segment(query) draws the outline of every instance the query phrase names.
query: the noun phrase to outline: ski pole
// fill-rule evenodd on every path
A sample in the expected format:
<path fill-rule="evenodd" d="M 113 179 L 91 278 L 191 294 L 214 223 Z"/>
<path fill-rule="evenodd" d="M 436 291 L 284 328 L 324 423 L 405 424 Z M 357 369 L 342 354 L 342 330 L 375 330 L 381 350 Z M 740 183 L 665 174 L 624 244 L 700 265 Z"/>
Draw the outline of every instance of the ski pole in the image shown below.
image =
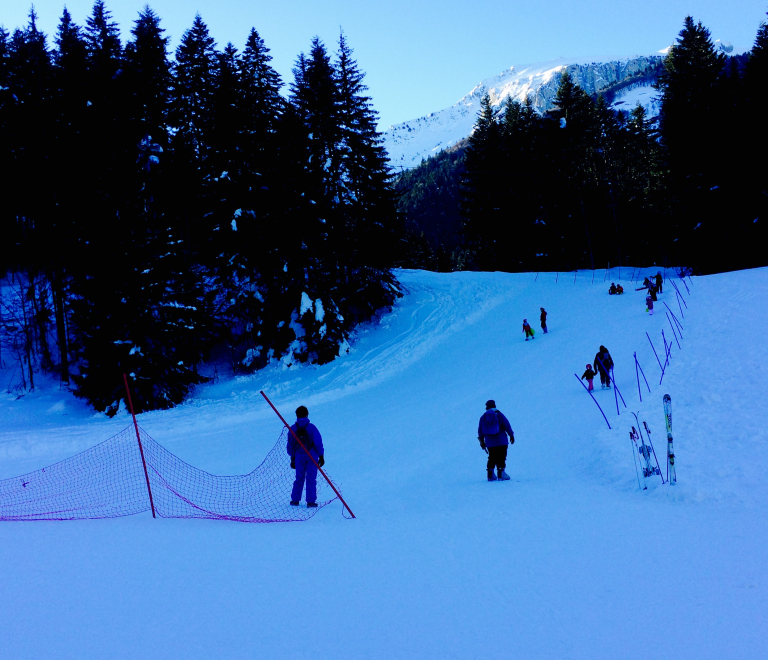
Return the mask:
<path fill-rule="evenodd" d="M 610 423 L 609 423 L 605 414 L 599 404 L 594 397 L 587 387 L 578 376 L 575 372 L 574 375 L 582 386 L 586 389 L 588 393 L 597 406 L 605 420 L 607 424 L 609 429 L 611 429 Z"/>
<path fill-rule="evenodd" d="M 614 388 L 615 391 L 622 400 L 622 402 L 625 406 L 626 409 L 628 407 L 627 406 L 622 394 L 617 386 L 615 376 L 615 369 L 613 366 L 611 369 L 611 375 L 613 380 Z"/>
<path fill-rule="evenodd" d="M 636 470 L 636 475 L 638 482 L 639 489 L 643 490 L 640 483 L 639 474 L 637 466 L 637 460 L 636 451 L 637 447 L 635 435 L 637 434 L 634 425 L 629 433 L 631 442 L 631 448 L 633 456 L 633 460 Z"/>
<path fill-rule="evenodd" d="M 681 347 L 679 341 L 677 337 L 677 334 L 675 330 L 675 327 L 670 317 L 668 311 L 666 314 L 671 327 L 679 349 L 681 350 Z"/>
<path fill-rule="evenodd" d="M 651 433 L 646 421 L 644 421 L 643 424 L 645 428 L 647 434 L 650 447 L 653 452 L 657 467 L 659 475 L 662 479 L 662 484 L 666 483 L 665 482 L 664 476 L 661 474 L 660 465 L 657 458 L 654 447 L 653 447 L 651 439 Z"/>
<path fill-rule="evenodd" d="M 681 324 L 675 316 L 671 309 L 670 309 L 668 305 L 667 306 L 665 302 L 664 303 L 667 309 L 678 326 L 682 339 L 682 332 L 683 328 Z"/>
<path fill-rule="evenodd" d="M 639 367 L 640 372 L 643 376 L 649 393 L 649 395 L 651 391 L 649 385 L 642 369 L 641 365 L 639 365 L 639 362 L 636 357 L 636 352 L 635 355 L 636 366 Z"/>
<path fill-rule="evenodd" d="M 636 374 L 638 390 L 639 394 L 640 402 L 642 402 L 642 395 L 639 380 L 638 364 L 636 356 L 636 351 L 634 354 L 634 358 L 636 366 Z"/>
<path fill-rule="evenodd" d="M 655 356 L 662 372 L 662 375 L 664 370 L 662 366 L 657 353 L 650 337 L 646 331 L 646 335 L 652 347 Z"/>

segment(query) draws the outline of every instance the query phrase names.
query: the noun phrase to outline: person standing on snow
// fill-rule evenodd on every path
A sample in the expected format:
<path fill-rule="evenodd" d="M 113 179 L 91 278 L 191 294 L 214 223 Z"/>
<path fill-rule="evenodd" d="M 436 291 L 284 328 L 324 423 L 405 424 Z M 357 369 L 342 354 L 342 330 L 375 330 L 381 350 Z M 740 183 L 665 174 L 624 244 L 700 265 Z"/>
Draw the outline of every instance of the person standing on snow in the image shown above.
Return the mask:
<path fill-rule="evenodd" d="M 646 311 L 653 315 L 653 306 L 654 300 L 651 294 L 649 293 L 646 297 L 646 301 L 647 307 Z"/>
<path fill-rule="evenodd" d="M 599 351 L 596 355 L 594 360 L 593 367 L 595 372 L 600 374 L 601 386 L 610 388 L 610 384 L 611 380 L 610 375 L 610 371 L 613 366 L 613 362 L 609 352 L 605 346 L 601 345 Z"/>
<path fill-rule="evenodd" d="M 525 334 L 525 341 L 528 341 L 529 337 L 532 338 L 534 337 L 534 332 L 530 325 L 528 324 L 527 319 L 524 319 L 523 326 L 523 331 Z"/>
<path fill-rule="evenodd" d="M 658 293 L 662 293 L 663 291 L 663 285 L 662 287 L 663 281 L 662 276 L 660 271 L 656 273 L 655 279 L 656 287 L 658 291 Z"/>
<path fill-rule="evenodd" d="M 291 468 L 296 470 L 296 475 L 292 491 L 290 505 L 299 506 L 303 489 L 306 480 L 306 497 L 307 507 L 317 507 L 317 467 L 293 436 L 293 434 L 289 433 L 287 443 L 287 452 L 291 458 Z M 291 429 L 310 453 L 320 467 L 324 466 L 324 449 L 321 435 L 316 426 L 310 423 L 308 416 L 308 409 L 304 406 L 299 406 L 296 410 L 297 421 Z"/>
<path fill-rule="evenodd" d="M 582 376 L 582 380 L 586 379 L 588 384 L 588 391 L 591 392 L 594 388 L 593 384 L 593 380 L 596 374 L 593 370 L 592 365 L 588 364 L 586 366 L 586 370 Z"/>
<path fill-rule="evenodd" d="M 547 314 L 546 310 L 542 307 L 540 308 L 541 312 L 540 316 L 541 326 L 544 334 L 548 333 L 546 322 L 547 318 Z"/>
<path fill-rule="evenodd" d="M 487 470 L 487 481 L 510 480 L 509 476 L 505 471 L 508 445 L 514 442 L 514 433 L 507 418 L 496 407 L 495 400 L 487 400 L 486 405 L 486 411 L 480 418 L 478 429 L 478 438 L 481 448 L 488 453 Z"/>

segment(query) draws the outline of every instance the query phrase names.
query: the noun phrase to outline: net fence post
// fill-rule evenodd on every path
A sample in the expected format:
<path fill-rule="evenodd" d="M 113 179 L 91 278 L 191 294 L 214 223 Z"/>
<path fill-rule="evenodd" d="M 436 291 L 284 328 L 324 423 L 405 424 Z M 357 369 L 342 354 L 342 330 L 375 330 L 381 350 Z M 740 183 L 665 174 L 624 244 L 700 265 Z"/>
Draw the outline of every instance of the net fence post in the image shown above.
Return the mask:
<path fill-rule="evenodd" d="M 128 399 L 129 406 L 132 416 L 142 462 L 152 512 L 153 518 L 156 518 L 156 514 L 146 464 L 138 426 L 133 408 L 131 396 L 126 374 L 123 374 L 124 382 Z"/>
<path fill-rule="evenodd" d="M 286 427 L 289 432 L 302 448 L 307 455 L 312 461 L 354 520 L 356 517 L 351 510 L 339 492 L 323 470 L 290 426 L 273 404 L 264 392 L 260 390 L 261 394 Z"/>

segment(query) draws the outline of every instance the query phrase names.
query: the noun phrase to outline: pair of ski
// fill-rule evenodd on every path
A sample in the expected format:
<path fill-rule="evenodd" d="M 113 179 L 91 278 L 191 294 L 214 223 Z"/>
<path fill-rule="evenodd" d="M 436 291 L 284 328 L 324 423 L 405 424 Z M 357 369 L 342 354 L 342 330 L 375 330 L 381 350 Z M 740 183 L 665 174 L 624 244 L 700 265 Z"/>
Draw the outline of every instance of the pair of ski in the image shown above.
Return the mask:
<path fill-rule="evenodd" d="M 633 425 L 630 436 L 633 447 L 633 455 L 639 487 L 646 491 L 648 479 L 656 475 L 660 476 L 663 483 L 676 484 L 675 460 L 671 427 L 672 422 L 671 413 L 671 398 L 668 394 L 663 397 L 667 435 L 667 478 L 665 482 L 651 439 L 651 432 L 646 421 L 642 421 L 642 428 L 639 419 L 636 413 L 633 413 L 637 424 L 637 430 Z M 642 468 L 644 480 L 641 487 L 638 468 L 638 459 Z M 644 437 L 641 429 L 644 428 L 646 434 Z"/>

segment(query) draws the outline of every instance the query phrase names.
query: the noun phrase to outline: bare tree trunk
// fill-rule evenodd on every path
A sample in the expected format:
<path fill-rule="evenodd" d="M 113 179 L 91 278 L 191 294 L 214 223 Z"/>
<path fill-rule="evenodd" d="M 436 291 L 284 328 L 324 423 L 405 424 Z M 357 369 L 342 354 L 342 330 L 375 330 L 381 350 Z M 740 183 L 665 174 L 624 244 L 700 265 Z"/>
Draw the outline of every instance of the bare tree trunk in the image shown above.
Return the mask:
<path fill-rule="evenodd" d="M 60 357 L 60 378 L 62 383 L 69 384 L 68 339 L 65 317 L 63 295 L 61 283 L 59 276 L 55 268 L 52 268 L 49 277 L 51 282 L 57 335 L 57 340 Z"/>
<path fill-rule="evenodd" d="M 29 294 L 34 313 L 33 318 L 38 335 L 38 339 L 42 355 L 42 369 L 49 372 L 54 367 L 47 336 L 47 319 L 48 315 L 44 297 L 44 293 L 40 288 L 35 286 L 35 280 L 32 276 L 30 279 Z"/>

